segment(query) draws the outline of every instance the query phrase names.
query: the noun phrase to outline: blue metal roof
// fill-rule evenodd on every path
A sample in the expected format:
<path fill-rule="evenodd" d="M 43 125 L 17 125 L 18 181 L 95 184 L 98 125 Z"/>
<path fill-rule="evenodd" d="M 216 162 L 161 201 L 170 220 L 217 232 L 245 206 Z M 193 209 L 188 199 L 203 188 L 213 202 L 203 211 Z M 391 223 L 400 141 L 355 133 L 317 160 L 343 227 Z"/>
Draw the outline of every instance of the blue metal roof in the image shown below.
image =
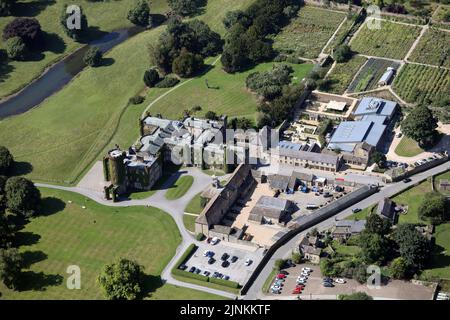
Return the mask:
<path fill-rule="evenodd" d="M 363 115 L 360 120 L 363 121 L 370 121 L 375 123 L 384 124 L 387 118 L 386 116 L 376 115 Z"/>
<path fill-rule="evenodd" d="M 386 129 L 386 125 L 381 124 L 377 123 L 373 123 L 373 124 L 365 140 L 367 143 L 375 147 L 377 146 L 381 139 Z"/>
<path fill-rule="evenodd" d="M 334 133 L 330 141 L 332 143 L 357 143 L 363 141 L 369 130 L 372 122 L 368 121 L 345 121 L 340 123 L 338 127 Z"/>
<path fill-rule="evenodd" d="M 373 97 L 366 97 L 362 99 L 354 113 L 357 116 L 369 115 L 370 114 L 391 117 L 394 113 L 398 104 L 395 102 Z"/>

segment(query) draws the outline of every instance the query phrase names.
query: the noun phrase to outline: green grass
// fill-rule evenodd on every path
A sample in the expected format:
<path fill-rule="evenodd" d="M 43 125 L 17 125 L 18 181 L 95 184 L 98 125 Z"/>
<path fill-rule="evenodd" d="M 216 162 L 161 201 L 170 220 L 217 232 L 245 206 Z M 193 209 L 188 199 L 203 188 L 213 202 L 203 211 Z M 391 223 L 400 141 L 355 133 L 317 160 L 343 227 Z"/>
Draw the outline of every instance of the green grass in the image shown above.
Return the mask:
<path fill-rule="evenodd" d="M 240 291 L 240 289 L 231 288 L 229 287 L 214 283 L 204 281 L 190 278 L 177 275 L 172 275 L 174 278 L 180 281 L 194 284 L 206 287 L 223 291 L 225 291 L 238 295 Z"/>
<path fill-rule="evenodd" d="M 450 171 L 448 171 L 446 172 L 441 174 L 434 177 L 434 184 L 435 190 L 445 195 L 450 195 L 450 191 L 448 190 L 440 190 L 439 185 L 440 180 L 449 180 L 450 182 Z"/>
<path fill-rule="evenodd" d="M 181 117 L 184 110 L 188 110 L 197 105 L 201 106 L 202 110 L 195 115 L 202 117 L 208 111 L 213 111 L 219 114 L 226 114 L 230 117 L 246 117 L 254 121 L 256 121 L 257 97 L 246 89 L 245 81 L 248 75 L 253 72 L 269 70 L 275 63 L 263 63 L 250 70 L 240 73 L 228 74 L 223 70 L 219 60 L 208 72 L 186 83 L 151 106 L 149 110 L 151 114 L 161 113 L 164 117 L 172 119 L 177 119 Z M 294 69 L 294 77 L 302 80 L 312 68 L 312 64 L 290 64 Z M 206 79 L 211 87 L 217 87 L 214 89 L 207 89 L 205 81 Z M 211 58 L 208 63 L 213 63 Z"/>
<path fill-rule="evenodd" d="M 60 24 L 59 17 L 64 4 L 74 4 L 71 0 L 48 1 L 38 0 L 28 0 L 26 1 L 20 1 L 21 5 L 20 8 L 22 15 L 33 17 L 39 20 L 43 31 L 50 35 L 46 37 L 49 44 L 46 50 L 42 52 L 42 57 L 37 61 L 28 61 L 22 62 L 12 61 L 7 64 L 12 70 L 0 76 L 4 81 L 0 81 L 0 98 L 4 97 L 19 90 L 28 84 L 42 73 L 46 67 L 59 60 L 64 56 L 83 46 L 65 35 Z M 128 10 L 132 7 L 134 0 L 124 0 L 120 1 L 94 2 L 84 1 L 81 3 L 83 10 L 87 17 L 89 26 L 97 28 L 102 32 L 106 32 L 132 26 L 132 25 L 126 18 Z M 168 8 L 167 1 L 163 0 L 153 0 L 151 4 L 151 9 L 152 13 L 164 13 Z M 3 30 L 6 25 L 14 19 L 14 17 L 2 17 L 0 20 L 0 30 Z M 0 49 L 5 49 L 3 40 L 0 44 Z M 43 8 L 41 11 L 39 7 Z"/>
<path fill-rule="evenodd" d="M 369 214 L 373 211 L 376 210 L 377 205 L 373 205 L 360 211 L 361 212 L 354 213 L 351 215 L 345 218 L 345 219 L 352 220 L 362 220 L 366 219 Z"/>
<path fill-rule="evenodd" d="M 358 246 L 354 245 L 348 245 L 340 244 L 336 241 L 334 241 L 332 245 L 333 249 L 338 253 L 342 255 L 350 256 L 354 256 L 358 254 L 361 250 L 362 249 Z"/>
<path fill-rule="evenodd" d="M 438 278 L 441 279 L 450 279 L 450 223 L 447 223 L 436 226 L 435 233 L 436 246 L 435 246 L 431 262 L 431 268 L 425 269 L 421 275 L 421 277 L 428 279 Z"/>
<path fill-rule="evenodd" d="M 184 214 L 183 217 L 183 222 L 185 227 L 188 231 L 195 232 L 195 221 L 197 217 L 198 216 L 187 215 L 189 214 Z"/>
<path fill-rule="evenodd" d="M 175 253 L 176 248 L 182 240 L 174 220 L 166 213 L 153 207 L 109 207 L 101 205 L 80 195 L 64 191 L 42 188 L 43 204 L 44 209 L 39 217 L 32 219 L 19 233 L 20 251 L 25 255 L 25 260 L 30 266 L 23 270 L 27 288 L 19 292 L 10 290 L 0 285 L 3 299 L 102 299 L 103 295 L 96 282 L 96 278 L 104 265 L 112 262 L 121 257 L 134 259 L 144 266 L 146 274 L 152 276 L 148 284 L 153 288 L 151 299 L 182 299 L 186 297 L 203 299 L 214 296 L 190 290 L 162 284 L 159 275 Z M 67 290 L 66 285 L 67 275 L 66 268 L 70 265 L 78 265 L 81 270 L 81 290 Z"/>
<path fill-rule="evenodd" d="M 395 152 L 397 155 L 405 157 L 413 157 L 425 151 L 419 147 L 418 143 L 414 140 L 405 136 L 401 139 L 401 140 L 397 147 L 396 146 Z"/>
<path fill-rule="evenodd" d="M 362 26 L 360 31 L 353 40 L 350 47 L 355 51 L 359 53 L 371 56 L 385 57 L 400 60 L 404 58 L 420 33 L 420 28 L 411 26 L 403 25 L 391 22 L 381 21 L 381 29 L 369 29 L 368 24 L 366 23 Z M 367 22 L 373 24 L 372 21 Z"/>
<path fill-rule="evenodd" d="M 274 280 L 275 276 L 277 275 L 278 271 L 276 268 L 273 268 L 269 275 L 265 281 L 262 287 L 262 292 L 264 293 L 268 293 L 271 285 Z"/>
<path fill-rule="evenodd" d="M 328 10 L 311 6 L 305 6 L 300 9 L 297 17 L 274 38 L 274 48 L 286 52 L 295 52 L 296 55 L 307 58 L 316 58 L 338 27 L 345 19 L 345 13 L 341 12 Z"/>
<path fill-rule="evenodd" d="M 326 91 L 337 94 L 343 94 L 349 86 L 358 71 L 367 60 L 365 57 L 354 55 L 349 61 L 342 63 L 337 63 L 331 72 L 327 77 L 330 82 L 330 86 Z"/>
<path fill-rule="evenodd" d="M 428 29 L 421 39 L 409 59 L 410 61 L 434 65 L 439 66 L 441 65 L 445 67 L 450 68 L 450 57 L 449 53 L 448 48 L 450 41 L 450 33 L 433 29 Z"/>
<path fill-rule="evenodd" d="M 408 205 L 408 211 L 406 215 L 400 214 L 398 223 L 421 223 L 428 224 L 428 222 L 421 220 L 418 215 L 420 205 L 423 200 L 426 193 L 431 192 L 431 182 L 427 180 L 412 188 L 411 188 L 394 197 L 392 199 L 396 204 L 401 205 Z"/>
<path fill-rule="evenodd" d="M 192 198 L 192 199 L 188 204 L 185 209 L 185 212 L 190 213 L 196 214 L 200 214 L 203 209 L 203 208 L 201 205 L 201 193 L 203 192 L 200 192 Z"/>
<path fill-rule="evenodd" d="M 169 188 L 165 195 L 165 197 L 169 200 L 174 200 L 182 197 L 189 190 L 193 183 L 194 179 L 193 177 L 189 175 L 184 175 L 186 176 L 181 176 L 175 183 L 174 185 Z"/>
<path fill-rule="evenodd" d="M 107 148 L 116 143 L 126 147 L 134 142 L 138 137 L 138 117 L 145 108 L 146 104 L 126 108 L 129 98 L 143 91 L 142 73 L 149 67 L 148 60 L 147 44 L 156 41 L 164 26 L 144 32 L 123 43 L 105 55 L 115 61 L 111 66 L 85 69 L 67 86 L 44 102 L 41 106 L 19 116 L 9 118 L 0 122 L 0 134 L 3 144 L 12 151 L 17 161 L 31 163 L 33 170 L 28 175 L 32 180 L 61 184 L 75 184 L 92 164 Z M 207 7 L 216 10 L 212 13 L 208 12 L 198 17 L 208 22 L 211 20 L 213 27 L 218 31 L 222 30 L 221 21 L 227 11 L 216 9 L 224 5 L 223 0 L 211 0 Z M 246 6 L 250 1 L 227 0 L 227 9 L 232 10 Z M 147 102 L 164 93 L 168 89 L 151 89 L 147 95 Z M 171 103 L 164 99 L 173 108 L 177 108 L 176 103 Z"/>

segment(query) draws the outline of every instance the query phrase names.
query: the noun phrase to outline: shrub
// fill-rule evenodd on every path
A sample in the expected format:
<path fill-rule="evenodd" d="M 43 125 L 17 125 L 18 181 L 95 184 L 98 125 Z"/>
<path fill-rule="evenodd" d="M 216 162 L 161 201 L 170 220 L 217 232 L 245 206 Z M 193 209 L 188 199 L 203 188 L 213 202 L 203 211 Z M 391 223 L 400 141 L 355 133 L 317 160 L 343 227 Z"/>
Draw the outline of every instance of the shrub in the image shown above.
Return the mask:
<path fill-rule="evenodd" d="M 364 292 L 354 292 L 356 293 L 348 294 L 344 294 L 338 295 L 338 299 L 341 300 L 373 300 L 373 298 L 366 293 Z"/>
<path fill-rule="evenodd" d="M 42 49 L 44 46 L 44 40 L 42 32 L 41 27 L 38 20 L 34 18 L 24 18 L 20 17 L 15 19 L 6 25 L 3 31 L 3 39 L 5 40 L 16 37 L 20 37 L 25 43 L 29 48 L 38 49 Z"/>
<path fill-rule="evenodd" d="M 143 103 L 145 100 L 145 98 L 139 95 L 135 96 L 134 96 L 130 98 L 129 102 L 134 105 L 137 105 Z"/>
<path fill-rule="evenodd" d="M 345 44 L 343 44 L 334 49 L 333 56 L 333 57 L 336 62 L 341 63 L 348 61 L 352 56 L 352 52 L 349 46 Z"/>
<path fill-rule="evenodd" d="M 136 25 L 145 26 L 151 25 L 151 21 L 150 10 L 149 4 L 144 0 L 139 0 L 134 8 L 133 8 L 128 12 L 127 19 L 131 22 Z"/>
<path fill-rule="evenodd" d="M 189 245 L 189 246 L 184 253 L 180 258 L 175 265 L 174 269 L 178 269 L 178 267 L 186 261 L 188 257 L 189 257 L 196 252 L 195 251 L 199 248 L 193 243 Z M 172 271 L 173 273 L 173 270 Z"/>
<path fill-rule="evenodd" d="M 173 87 L 179 83 L 180 81 L 178 78 L 170 76 L 167 76 L 155 85 L 156 88 L 168 88 Z"/>
<path fill-rule="evenodd" d="M 202 241 L 204 239 L 204 235 L 202 233 L 198 233 L 197 235 L 196 233 L 196 240 L 198 241 Z"/>
<path fill-rule="evenodd" d="M 150 69 L 146 71 L 145 71 L 143 80 L 144 80 L 145 85 L 148 87 L 153 87 L 160 81 L 160 77 L 158 71 L 154 69 Z"/>
<path fill-rule="evenodd" d="M 103 55 L 101 51 L 96 47 L 92 47 L 88 49 L 84 55 L 83 60 L 85 64 L 92 67 L 96 67 L 100 65 L 102 58 Z"/>
<path fill-rule="evenodd" d="M 6 42 L 6 49 L 7 55 L 10 59 L 14 60 L 21 61 L 25 60 L 28 55 L 28 49 L 24 41 L 19 37 L 15 37 L 8 39 Z"/>
<path fill-rule="evenodd" d="M 286 58 L 286 62 L 288 62 L 294 64 L 300 64 L 305 63 L 303 62 L 305 61 L 300 58 L 293 56 L 289 56 Z"/>
<path fill-rule="evenodd" d="M 239 283 L 233 281 L 216 278 L 211 278 L 213 277 L 209 278 L 209 282 L 224 286 L 231 288 L 237 289 L 241 287 L 240 286 Z"/>

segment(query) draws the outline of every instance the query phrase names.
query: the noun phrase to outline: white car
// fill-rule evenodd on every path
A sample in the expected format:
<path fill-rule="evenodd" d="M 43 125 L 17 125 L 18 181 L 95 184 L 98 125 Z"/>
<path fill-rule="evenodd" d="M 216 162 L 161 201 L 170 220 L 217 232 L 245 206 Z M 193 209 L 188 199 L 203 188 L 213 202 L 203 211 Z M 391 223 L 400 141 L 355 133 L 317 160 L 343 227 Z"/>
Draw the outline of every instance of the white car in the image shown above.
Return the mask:
<path fill-rule="evenodd" d="M 333 281 L 336 283 L 340 284 L 344 284 L 347 282 L 345 280 L 341 278 L 338 278 Z"/>
<path fill-rule="evenodd" d="M 216 237 L 213 237 L 211 241 L 212 246 L 213 245 L 216 245 L 219 241 L 220 240 Z"/>
<path fill-rule="evenodd" d="M 244 266 L 249 266 L 253 261 L 250 259 L 248 258 L 246 259 L 244 264 L 246 265 Z"/>
<path fill-rule="evenodd" d="M 306 284 L 306 279 L 302 280 L 303 279 L 297 279 L 296 283 L 299 284 Z"/>
<path fill-rule="evenodd" d="M 303 267 L 302 269 L 302 273 L 303 271 L 310 272 L 313 270 L 311 268 L 307 267 Z"/>

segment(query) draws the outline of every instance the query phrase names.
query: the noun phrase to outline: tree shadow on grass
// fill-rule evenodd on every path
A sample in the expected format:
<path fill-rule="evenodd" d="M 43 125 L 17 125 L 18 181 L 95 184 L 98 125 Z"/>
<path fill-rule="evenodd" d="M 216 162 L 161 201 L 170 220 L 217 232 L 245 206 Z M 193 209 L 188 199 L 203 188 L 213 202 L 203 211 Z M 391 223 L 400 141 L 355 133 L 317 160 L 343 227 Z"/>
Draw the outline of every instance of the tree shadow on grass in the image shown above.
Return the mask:
<path fill-rule="evenodd" d="M 98 68 L 111 66 L 112 65 L 115 63 L 115 59 L 111 58 L 107 57 L 109 58 L 102 58 L 102 59 L 99 66 L 98 67 Z"/>
<path fill-rule="evenodd" d="M 66 206 L 65 202 L 58 198 L 52 197 L 46 197 L 42 199 L 41 204 L 41 208 L 39 211 L 38 215 L 41 216 L 49 216 L 62 211 L 64 210 Z"/>
<path fill-rule="evenodd" d="M 44 36 L 45 44 L 45 50 L 47 50 L 57 54 L 63 54 L 66 49 L 66 44 L 64 41 L 58 34 L 45 32 L 43 38 Z"/>
<path fill-rule="evenodd" d="M 28 162 L 22 161 L 19 162 L 15 161 L 12 169 L 10 173 L 10 175 L 15 176 L 19 176 L 26 175 L 32 172 L 33 168 L 32 164 Z"/>
<path fill-rule="evenodd" d="M 435 244 L 433 250 L 431 262 L 431 266 L 427 266 L 434 269 L 437 268 L 445 268 L 449 266 L 450 264 L 450 256 L 447 255 L 446 250 L 445 248 L 439 245 Z"/>
<path fill-rule="evenodd" d="M 38 243 L 41 237 L 40 235 L 32 232 L 26 231 L 20 231 L 16 233 L 14 240 L 14 245 L 18 247 L 23 246 L 28 246 L 33 245 Z"/>
<path fill-rule="evenodd" d="M 19 291 L 27 291 L 31 290 L 36 291 L 44 291 L 50 286 L 56 286 L 61 285 L 63 281 L 63 277 L 58 274 L 46 274 L 42 272 L 26 271 L 21 273 L 20 282 L 18 288 Z"/>
<path fill-rule="evenodd" d="M 34 17 L 46 9 L 46 7 L 54 4 L 57 2 L 54 0 L 35 0 L 37 1 L 25 2 L 19 2 L 15 3 L 13 8 L 13 12 L 12 12 L 14 16 L 27 17 Z"/>
<path fill-rule="evenodd" d="M 87 44 L 92 41 L 98 40 L 104 37 L 109 34 L 108 32 L 104 31 L 102 31 L 99 27 L 95 26 L 89 26 L 80 42 L 80 43 Z"/>
<path fill-rule="evenodd" d="M 137 298 L 142 299 L 147 297 L 150 297 L 152 293 L 156 291 L 156 290 L 164 285 L 164 282 L 159 275 L 157 276 L 151 275 L 147 275 L 147 273 L 144 277 L 143 289 L 140 297 Z"/>
<path fill-rule="evenodd" d="M 26 269 L 30 268 L 33 264 L 46 260 L 48 257 L 48 255 L 42 251 L 38 250 L 39 251 L 26 251 L 22 253 L 23 262 L 22 267 Z"/>
<path fill-rule="evenodd" d="M 14 69 L 14 67 L 8 63 L 8 58 L 5 50 L 1 49 L 0 50 L 0 83 L 5 82 L 10 77 L 9 75 Z"/>

